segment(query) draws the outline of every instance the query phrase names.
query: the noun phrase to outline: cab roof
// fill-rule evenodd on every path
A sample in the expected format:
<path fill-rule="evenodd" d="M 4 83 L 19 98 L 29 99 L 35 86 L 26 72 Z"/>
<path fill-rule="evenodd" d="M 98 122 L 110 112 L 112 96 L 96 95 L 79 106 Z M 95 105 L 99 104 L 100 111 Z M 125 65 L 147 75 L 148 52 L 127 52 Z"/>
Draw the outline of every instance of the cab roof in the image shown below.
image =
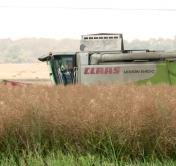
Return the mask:
<path fill-rule="evenodd" d="M 50 53 L 47 55 L 42 56 L 37 59 L 43 62 L 46 61 L 47 61 L 51 59 L 51 57 L 55 57 L 63 55 L 65 56 L 70 55 L 76 55 L 76 52 L 53 52 L 55 53 Z"/>

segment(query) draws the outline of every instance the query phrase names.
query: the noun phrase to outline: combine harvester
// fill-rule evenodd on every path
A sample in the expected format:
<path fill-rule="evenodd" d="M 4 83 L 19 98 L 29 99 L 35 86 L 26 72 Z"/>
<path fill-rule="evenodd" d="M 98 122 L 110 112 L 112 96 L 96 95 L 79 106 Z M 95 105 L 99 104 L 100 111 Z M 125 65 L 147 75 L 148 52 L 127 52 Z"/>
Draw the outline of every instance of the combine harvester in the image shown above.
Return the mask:
<path fill-rule="evenodd" d="M 176 83 L 176 52 L 153 51 L 147 50 L 124 50 L 123 38 L 122 34 L 93 34 L 91 35 L 83 35 L 81 40 L 79 52 L 67 52 L 49 53 L 49 55 L 39 58 L 40 61 L 46 61 L 48 66 L 51 80 L 54 84 L 62 84 L 66 85 L 71 84 L 84 84 L 113 83 L 129 83 L 133 82 L 141 84 L 154 84 L 163 83 L 172 85 Z"/>

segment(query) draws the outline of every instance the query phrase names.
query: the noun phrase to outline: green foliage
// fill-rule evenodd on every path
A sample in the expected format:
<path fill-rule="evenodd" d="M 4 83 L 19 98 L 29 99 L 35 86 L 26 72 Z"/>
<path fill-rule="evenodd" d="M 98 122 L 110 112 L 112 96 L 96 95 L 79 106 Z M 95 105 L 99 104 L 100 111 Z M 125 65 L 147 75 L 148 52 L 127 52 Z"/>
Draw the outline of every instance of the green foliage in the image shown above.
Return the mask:
<path fill-rule="evenodd" d="M 75 158 L 75 155 L 69 154 L 65 154 L 59 151 L 58 150 L 56 154 L 52 152 L 46 156 L 44 156 L 39 153 L 33 153 L 31 152 L 27 154 L 23 154 L 18 156 L 18 159 L 12 155 L 9 157 L 2 155 L 0 157 L 0 166 L 175 166 L 176 162 L 171 160 L 160 161 L 158 160 L 153 160 L 148 162 L 146 161 L 143 162 L 139 161 L 133 161 L 124 162 L 120 161 L 116 163 L 115 163 L 111 161 L 106 158 L 88 154 L 84 155 L 78 154 Z"/>

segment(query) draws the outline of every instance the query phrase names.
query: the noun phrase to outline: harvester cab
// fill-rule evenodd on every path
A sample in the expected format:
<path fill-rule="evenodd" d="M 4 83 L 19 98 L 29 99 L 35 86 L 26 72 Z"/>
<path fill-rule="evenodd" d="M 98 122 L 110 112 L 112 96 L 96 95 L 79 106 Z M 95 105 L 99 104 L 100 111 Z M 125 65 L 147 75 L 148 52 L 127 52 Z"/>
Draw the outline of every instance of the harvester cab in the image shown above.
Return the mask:
<path fill-rule="evenodd" d="M 166 83 L 167 84 L 176 84 L 176 52 L 167 52 L 151 51 L 147 49 L 141 50 L 124 50 L 123 38 L 122 34 L 101 34 L 83 35 L 80 44 L 80 52 L 66 52 L 50 53 L 49 55 L 39 58 L 40 61 L 46 61 L 48 65 L 51 81 L 55 84 L 62 84 L 66 85 L 80 83 L 78 84 L 113 83 L 121 83 L 134 82 L 148 84 Z"/>
<path fill-rule="evenodd" d="M 75 68 L 76 64 L 76 54 L 72 52 L 67 53 L 65 52 L 63 53 L 54 53 L 56 54 L 49 53 L 49 56 L 44 57 L 40 57 L 39 60 L 42 61 L 47 61 L 47 63 L 51 80 L 54 84 L 65 84 L 63 85 L 72 84 L 75 82 L 74 73 Z"/>

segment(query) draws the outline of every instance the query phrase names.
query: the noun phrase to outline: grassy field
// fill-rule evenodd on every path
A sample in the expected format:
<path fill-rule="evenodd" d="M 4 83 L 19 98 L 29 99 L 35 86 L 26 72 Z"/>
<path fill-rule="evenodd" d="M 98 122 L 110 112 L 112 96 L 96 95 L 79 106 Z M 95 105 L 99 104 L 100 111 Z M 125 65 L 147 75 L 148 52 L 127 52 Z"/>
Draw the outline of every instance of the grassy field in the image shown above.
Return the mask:
<path fill-rule="evenodd" d="M 38 86 L 16 87 L 0 86 L 0 162 L 4 165 L 14 165 L 13 163 L 24 165 L 24 161 L 31 165 L 37 165 L 32 163 L 38 162 L 39 165 L 46 160 L 47 165 L 58 165 L 51 162 L 62 163 L 59 165 L 154 165 L 176 165 L 176 120 L 176 109 L 175 105 L 176 101 L 176 88 L 164 85 L 156 86 L 148 86 L 120 85 L 102 86 L 69 86 L 65 87 L 61 86 Z"/>
<path fill-rule="evenodd" d="M 176 162 L 171 160 L 160 161 L 158 160 L 148 162 L 146 161 L 142 162 L 140 161 L 122 162 L 124 161 L 116 162 L 110 161 L 106 158 L 101 158 L 98 156 L 93 156 L 89 154 L 85 155 L 80 155 L 76 157 L 74 156 L 76 155 L 65 155 L 62 153 L 51 153 L 47 156 L 45 157 L 38 155 L 40 154 L 35 154 L 35 156 L 32 152 L 32 154 L 21 156 L 19 157 L 18 162 L 14 156 L 12 156 L 8 158 L 5 157 L 1 159 L 0 164 L 0 165 L 5 166 L 175 166 L 176 164 Z"/>

